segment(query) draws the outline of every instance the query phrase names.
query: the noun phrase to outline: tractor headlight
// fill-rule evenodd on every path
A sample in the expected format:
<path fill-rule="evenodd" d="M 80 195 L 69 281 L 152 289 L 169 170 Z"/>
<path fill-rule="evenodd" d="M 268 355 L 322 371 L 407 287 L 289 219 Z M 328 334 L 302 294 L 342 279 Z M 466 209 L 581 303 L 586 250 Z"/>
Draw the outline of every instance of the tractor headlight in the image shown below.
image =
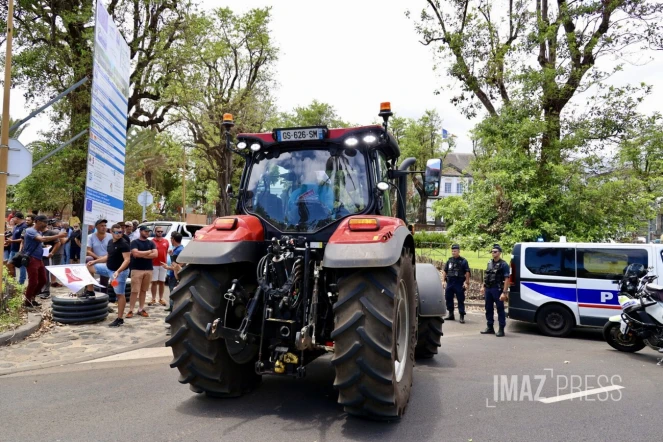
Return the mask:
<path fill-rule="evenodd" d="M 261 149 L 261 145 L 258 143 L 255 143 L 251 144 L 250 148 L 252 151 L 257 152 Z"/>
<path fill-rule="evenodd" d="M 348 137 L 345 141 L 346 146 L 353 147 L 357 145 L 358 143 L 358 142 L 357 138 L 351 137 L 349 139 Z"/>
<path fill-rule="evenodd" d="M 369 134 L 364 137 L 363 140 L 365 143 L 370 144 L 374 143 L 377 141 L 377 137 L 375 135 Z"/>
<path fill-rule="evenodd" d="M 247 147 L 247 143 L 245 142 L 239 142 L 238 144 L 237 142 L 237 147 L 239 150 L 243 150 Z"/>

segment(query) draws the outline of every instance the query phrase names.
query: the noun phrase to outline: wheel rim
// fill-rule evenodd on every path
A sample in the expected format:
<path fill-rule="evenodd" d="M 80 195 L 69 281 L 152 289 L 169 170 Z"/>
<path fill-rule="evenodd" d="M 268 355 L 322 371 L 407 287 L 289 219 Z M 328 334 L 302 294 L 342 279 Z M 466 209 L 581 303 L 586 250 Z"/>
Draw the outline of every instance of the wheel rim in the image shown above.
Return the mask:
<path fill-rule="evenodd" d="M 618 324 L 617 326 L 613 326 L 612 331 L 611 329 L 611 334 L 614 340 L 620 345 L 626 347 L 632 347 L 637 343 L 637 339 L 632 335 L 630 336 L 622 334 Z"/>
<path fill-rule="evenodd" d="M 407 357 L 409 348 L 408 331 L 410 326 L 409 307 L 407 300 L 407 292 L 404 281 L 400 280 L 396 300 L 396 344 L 394 362 L 394 369 L 396 382 L 400 382 L 404 374 L 407 362 Z"/>
<path fill-rule="evenodd" d="M 550 328 L 556 330 L 562 329 L 564 326 L 564 318 L 561 313 L 557 312 L 550 312 L 546 317 L 546 325 Z"/>

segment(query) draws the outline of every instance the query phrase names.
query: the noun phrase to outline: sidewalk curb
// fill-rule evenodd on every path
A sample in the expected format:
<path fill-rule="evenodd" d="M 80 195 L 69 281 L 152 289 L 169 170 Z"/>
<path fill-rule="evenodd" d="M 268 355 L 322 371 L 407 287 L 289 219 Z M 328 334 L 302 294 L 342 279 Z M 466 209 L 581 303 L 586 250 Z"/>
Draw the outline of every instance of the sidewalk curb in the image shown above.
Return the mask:
<path fill-rule="evenodd" d="M 54 367 L 74 364 L 102 358 L 143 348 L 152 346 L 156 344 L 167 342 L 168 336 L 165 335 L 145 342 L 102 353 L 91 355 L 85 357 L 72 359 L 63 361 L 56 361 L 37 364 L 19 368 L 12 369 L 0 370 L 0 377 L 17 373 L 44 369 Z"/>
<path fill-rule="evenodd" d="M 7 346 L 23 340 L 39 329 L 43 320 L 43 315 L 30 312 L 28 312 L 28 318 L 27 323 L 12 331 L 5 332 L 0 335 L 0 347 Z"/>

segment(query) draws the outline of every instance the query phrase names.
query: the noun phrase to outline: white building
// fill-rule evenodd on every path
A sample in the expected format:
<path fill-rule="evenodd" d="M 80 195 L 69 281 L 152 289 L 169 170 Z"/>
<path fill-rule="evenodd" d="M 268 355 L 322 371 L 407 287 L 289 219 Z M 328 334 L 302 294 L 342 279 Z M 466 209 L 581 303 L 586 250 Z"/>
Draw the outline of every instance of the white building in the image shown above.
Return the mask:
<path fill-rule="evenodd" d="M 470 166 L 470 162 L 474 159 L 474 155 L 469 153 L 459 153 L 453 152 L 447 154 L 443 162 L 443 166 L 440 181 L 440 190 L 439 197 L 435 198 L 429 198 L 427 202 L 427 220 L 429 224 L 434 224 L 441 225 L 443 220 L 435 220 L 433 216 L 432 205 L 438 199 L 453 196 L 461 196 L 473 182 Z"/>

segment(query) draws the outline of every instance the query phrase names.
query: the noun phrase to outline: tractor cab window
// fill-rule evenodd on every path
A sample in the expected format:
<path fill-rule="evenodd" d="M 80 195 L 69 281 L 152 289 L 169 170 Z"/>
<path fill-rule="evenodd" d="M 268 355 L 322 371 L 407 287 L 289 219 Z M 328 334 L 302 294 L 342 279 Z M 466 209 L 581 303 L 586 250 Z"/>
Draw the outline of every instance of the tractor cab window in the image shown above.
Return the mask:
<path fill-rule="evenodd" d="M 282 231 L 314 232 L 343 217 L 363 212 L 369 204 L 369 197 L 366 162 L 363 152 L 353 149 L 340 149 L 333 155 L 327 150 L 309 150 L 284 151 L 273 155 L 268 153 L 253 164 L 244 198 L 244 205 L 247 211 L 255 214 Z"/>

